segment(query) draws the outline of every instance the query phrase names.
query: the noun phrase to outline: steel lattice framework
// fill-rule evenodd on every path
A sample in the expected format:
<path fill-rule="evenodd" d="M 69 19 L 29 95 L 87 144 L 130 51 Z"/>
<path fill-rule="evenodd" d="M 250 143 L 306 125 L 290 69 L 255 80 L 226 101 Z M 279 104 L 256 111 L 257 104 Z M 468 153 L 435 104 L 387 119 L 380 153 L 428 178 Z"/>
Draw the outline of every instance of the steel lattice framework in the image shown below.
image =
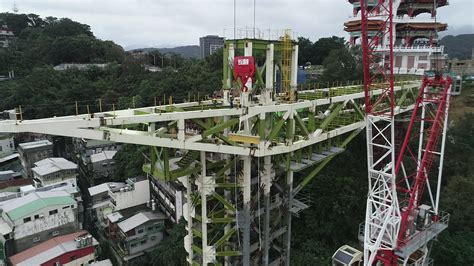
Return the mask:
<path fill-rule="evenodd" d="M 393 34 L 394 30 L 393 11 L 400 5 L 400 0 L 385 0 L 372 1 L 370 6 L 366 0 L 361 0 L 361 29 L 363 56 L 368 165 L 369 190 L 363 236 L 365 265 L 373 265 L 376 261 L 388 265 L 406 264 L 415 252 L 419 252 L 424 262 L 427 256 L 427 243 L 447 227 L 447 215 L 439 215 L 439 199 L 445 138 L 451 81 L 449 77 L 436 76 L 435 78 L 425 78 L 420 89 L 407 131 L 397 158 L 396 159 L 395 120 L 396 103 L 394 97 L 394 79 Z M 426 205 L 425 210 L 434 209 L 434 215 L 425 222 L 416 221 L 424 210 L 420 210 L 426 186 L 428 189 L 431 205 Z M 429 180 L 429 175 L 436 160 L 435 156 L 439 156 L 439 164 L 436 197 L 433 196 Z M 380 84 L 384 84 L 381 95 L 373 95 L 373 90 L 379 88 Z M 420 124 L 419 134 L 413 133 L 416 122 Z M 418 152 L 411 151 L 413 145 L 418 147 Z M 410 168 L 405 169 L 405 165 L 415 166 Z M 408 158 L 412 163 L 404 163 Z"/>
<path fill-rule="evenodd" d="M 432 79 L 425 78 L 422 84 L 408 127 L 407 132 L 398 157 L 395 169 L 398 177 L 397 190 L 402 197 L 400 204 L 403 208 L 401 214 L 401 226 L 396 249 L 401 250 L 407 246 L 414 237 L 412 231 L 416 220 L 412 218 L 417 214 L 418 209 L 422 203 L 425 191 L 427 188 L 430 204 L 434 210 L 433 222 L 437 222 L 443 214 L 440 217 L 439 208 L 439 201 L 444 151 L 445 137 L 447 126 L 450 93 L 452 81 L 450 77 L 436 77 Z M 430 176 L 436 173 L 432 167 L 438 163 L 437 189 L 433 193 L 430 183 Z M 414 131 L 416 122 L 420 124 L 419 132 Z M 418 147 L 417 153 L 412 150 L 412 147 Z M 404 166 L 406 165 L 412 165 L 411 169 Z M 403 167 L 403 174 L 398 174 Z"/>
<path fill-rule="evenodd" d="M 364 260 L 367 265 L 372 265 L 377 257 L 382 257 L 383 252 L 391 252 L 396 248 L 401 218 L 396 189 L 395 166 L 395 147 L 394 134 L 395 120 L 394 113 L 395 109 L 394 90 L 393 61 L 393 1 L 378 1 L 376 5 L 369 7 L 366 0 L 361 0 L 361 28 L 363 57 L 366 122 L 369 186 L 366 213 L 364 239 Z M 382 93 L 376 96 L 373 95 L 372 91 L 380 86 L 378 80 L 382 80 Z"/>
<path fill-rule="evenodd" d="M 228 40 L 224 49 L 224 77 L 223 98 L 211 101 L 176 103 L 123 110 L 113 110 L 101 112 L 31 120 L 23 119 L 0 121 L 0 132 L 13 133 L 26 132 L 110 141 L 150 146 L 150 160 L 142 167 L 152 182 L 178 182 L 184 186 L 186 197 L 183 206 L 183 216 L 187 222 L 187 235 L 184 240 L 188 263 L 192 265 L 222 264 L 227 265 L 290 265 L 290 260 L 292 216 L 310 206 L 301 197 L 301 192 L 333 158 L 343 151 L 348 144 L 366 125 L 364 112 L 366 93 L 363 86 L 357 85 L 299 91 L 298 100 L 290 101 L 282 94 L 282 101 L 275 97 L 275 70 L 280 63 L 285 46 L 281 41 L 251 40 Z M 388 90 L 386 81 L 372 87 L 369 94 L 373 97 L 385 97 L 389 91 L 394 107 L 392 116 L 413 110 L 420 81 L 400 81 L 394 84 L 393 79 Z M 240 97 L 228 97 L 237 86 L 233 82 L 231 61 L 239 54 L 245 56 L 266 55 L 255 62 L 264 62 L 263 66 L 257 66 L 254 82 L 247 82 L 248 92 L 240 91 Z M 298 46 L 292 42 L 291 55 L 290 90 L 296 90 Z M 384 132 L 386 117 L 372 115 L 370 128 Z M 384 171 L 382 160 L 374 165 Z M 372 106 L 384 107 L 384 103 L 380 102 Z M 305 169 L 312 169 L 307 175 L 303 175 Z"/>

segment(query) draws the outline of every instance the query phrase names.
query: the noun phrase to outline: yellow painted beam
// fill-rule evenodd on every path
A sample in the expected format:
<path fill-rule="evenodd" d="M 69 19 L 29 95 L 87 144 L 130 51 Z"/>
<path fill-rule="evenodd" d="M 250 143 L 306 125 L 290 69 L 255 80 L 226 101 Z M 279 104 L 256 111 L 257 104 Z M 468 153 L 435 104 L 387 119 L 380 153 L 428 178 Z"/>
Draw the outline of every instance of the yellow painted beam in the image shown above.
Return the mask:
<path fill-rule="evenodd" d="M 229 140 L 231 141 L 243 143 L 253 144 L 258 145 L 260 142 L 260 138 L 259 136 L 247 135 L 230 133 L 228 135 Z"/>

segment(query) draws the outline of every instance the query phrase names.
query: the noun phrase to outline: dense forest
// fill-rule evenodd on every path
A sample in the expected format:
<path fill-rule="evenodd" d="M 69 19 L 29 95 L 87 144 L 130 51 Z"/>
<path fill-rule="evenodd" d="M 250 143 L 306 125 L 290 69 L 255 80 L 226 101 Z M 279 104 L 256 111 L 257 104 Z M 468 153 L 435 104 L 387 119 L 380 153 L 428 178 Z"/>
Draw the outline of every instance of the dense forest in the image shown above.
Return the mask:
<path fill-rule="evenodd" d="M 1 13 L 0 17 L 14 32 L 18 39 L 12 47 L 0 50 L 0 76 L 14 70 L 17 77 L 10 81 L 0 82 L 0 110 L 15 108 L 21 105 L 26 118 L 46 117 L 54 115 L 73 114 L 76 101 L 83 114 L 87 107 L 97 112 L 100 98 L 104 109 L 136 107 L 153 104 L 156 99 L 160 100 L 172 95 L 176 101 L 183 101 L 190 97 L 205 96 L 222 87 L 222 51 L 203 60 L 182 58 L 176 55 L 174 64 L 167 64 L 161 72 L 149 73 L 138 63 L 129 59 L 121 47 L 111 41 L 103 41 L 96 38 L 88 26 L 65 18 L 60 19 L 51 17 L 42 18 L 33 14 L 17 14 Z M 339 157 L 332 161 L 328 166 L 304 191 L 311 199 L 311 207 L 294 220 L 292 244 L 292 265 L 328 265 L 332 254 L 343 244 L 357 245 L 357 235 L 359 223 L 364 220 L 367 189 L 366 150 L 365 134 L 360 134 Z M 474 265 L 474 206 L 469 204 L 474 190 L 474 113 L 466 113 L 464 98 L 458 98 L 452 103 L 457 115 L 451 119 L 446 155 L 443 195 L 441 200 L 443 209 L 451 213 L 450 227 L 434 245 L 432 253 L 436 265 Z M 325 82 L 361 80 L 360 51 L 346 49 L 344 38 L 330 37 L 313 42 L 305 38 L 299 38 L 301 64 L 308 62 L 324 66 L 326 70 L 321 78 Z M 184 234 L 184 225 L 179 225 L 169 231 L 169 236 L 150 256 L 148 261 L 162 261 L 166 265 L 182 265 L 186 255 L 181 241 Z M 126 144 L 118 154 L 121 176 L 136 175 L 140 170 L 146 148 Z M 85 70 L 54 71 L 53 66 L 61 63 L 110 63 L 103 69 L 95 67 Z M 469 95 L 473 88 L 466 84 L 463 95 Z M 158 57 L 163 55 L 156 51 Z"/>

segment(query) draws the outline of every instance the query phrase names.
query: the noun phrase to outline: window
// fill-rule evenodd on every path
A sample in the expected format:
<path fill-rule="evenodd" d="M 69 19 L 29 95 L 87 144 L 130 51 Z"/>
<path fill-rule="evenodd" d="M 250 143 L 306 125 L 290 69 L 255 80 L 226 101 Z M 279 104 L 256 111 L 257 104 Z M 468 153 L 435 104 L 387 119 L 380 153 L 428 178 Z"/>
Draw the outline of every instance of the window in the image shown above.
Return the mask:
<path fill-rule="evenodd" d="M 131 246 L 133 248 L 137 246 L 137 243 L 132 243 Z"/>
<path fill-rule="evenodd" d="M 58 213 L 58 212 L 57 208 L 56 210 L 49 211 L 49 215 L 53 215 Z"/>
<path fill-rule="evenodd" d="M 4 149 L 2 148 L 4 147 L 0 146 L 0 152 Z"/>
<path fill-rule="evenodd" d="M 149 226 L 148 228 L 147 226 L 147 231 L 151 231 L 155 228 L 153 226 Z"/>
<path fill-rule="evenodd" d="M 52 236 L 58 236 L 59 235 L 59 231 L 53 231 L 52 234 Z"/>
<path fill-rule="evenodd" d="M 35 219 L 39 219 L 40 216 L 38 215 L 34 215 L 34 219 L 37 220 Z"/>
<path fill-rule="evenodd" d="M 147 240 L 145 239 L 141 241 L 140 242 L 141 245 L 145 245 L 147 242 Z"/>
<path fill-rule="evenodd" d="M 140 234 L 144 232 L 144 229 L 142 228 L 137 230 L 137 234 Z"/>
<path fill-rule="evenodd" d="M 157 229 L 161 229 L 163 226 L 163 222 L 156 224 L 155 227 Z"/>
<path fill-rule="evenodd" d="M 151 236 L 151 241 L 152 241 L 156 240 L 156 236 Z"/>
<path fill-rule="evenodd" d="M 33 243 L 39 242 L 40 241 L 40 237 L 37 237 L 33 238 Z"/>
<path fill-rule="evenodd" d="M 66 209 L 71 207 L 68 205 L 69 206 L 65 206 L 61 209 Z"/>
<path fill-rule="evenodd" d="M 27 217 L 23 219 L 23 222 L 26 223 L 31 221 L 31 217 Z"/>

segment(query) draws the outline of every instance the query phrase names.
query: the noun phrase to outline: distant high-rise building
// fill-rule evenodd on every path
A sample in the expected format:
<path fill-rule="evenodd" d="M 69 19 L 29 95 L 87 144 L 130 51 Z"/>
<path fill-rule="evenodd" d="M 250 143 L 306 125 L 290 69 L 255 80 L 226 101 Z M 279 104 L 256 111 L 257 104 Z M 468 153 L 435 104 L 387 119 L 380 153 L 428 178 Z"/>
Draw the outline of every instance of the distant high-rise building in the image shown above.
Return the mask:
<path fill-rule="evenodd" d="M 208 36 L 201 37 L 200 40 L 200 53 L 201 59 L 202 59 L 212 54 L 216 51 L 224 46 L 224 38 L 216 35 L 206 35 Z"/>

